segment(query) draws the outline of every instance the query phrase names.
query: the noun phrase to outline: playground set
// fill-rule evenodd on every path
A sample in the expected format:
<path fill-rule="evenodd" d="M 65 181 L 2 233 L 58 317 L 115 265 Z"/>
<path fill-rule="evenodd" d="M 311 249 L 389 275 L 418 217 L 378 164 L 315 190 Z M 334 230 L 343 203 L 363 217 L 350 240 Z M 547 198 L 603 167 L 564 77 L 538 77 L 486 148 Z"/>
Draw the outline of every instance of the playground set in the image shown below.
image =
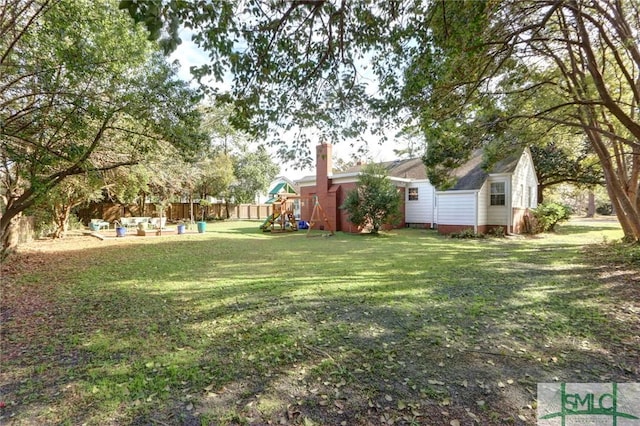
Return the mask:
<path fill-rule="evenodd" d="M 260 228 L 265 232 L 269 232 L 276 233 L 280 232 L 297 231 L 301 229 L 307 229 L 307 237 L 311 236 L 312 230 L 316 228 L 315 224 L 319 224 L 319 228 L 329 233 L 329 235 L 334 235 L 334 231 L 328 219 L 324 210 L 320 204 L 317 196 L 301 196 L 297 194 L 289 193 L 280 193 L 272 205 L 273 209 L 272 214 L 261 224 Z M 315 204 L 309 221 L 300 220 L 296 220 L 294 212 L 294 204 L 295 200 L 305 201 L 310 200 Z"/>

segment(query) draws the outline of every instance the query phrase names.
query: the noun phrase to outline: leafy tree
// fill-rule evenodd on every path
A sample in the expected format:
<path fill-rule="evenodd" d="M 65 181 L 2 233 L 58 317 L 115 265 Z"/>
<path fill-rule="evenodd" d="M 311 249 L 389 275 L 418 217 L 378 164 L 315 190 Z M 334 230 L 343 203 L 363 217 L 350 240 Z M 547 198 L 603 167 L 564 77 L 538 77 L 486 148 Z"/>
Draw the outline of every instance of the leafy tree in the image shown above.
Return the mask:
<path fill-rule="evenodd" d="M 247 133 L 233 127 L 232 120 L 232 110 L 228 104 L 209 104 L 201 108 L 204 117 L 203 128 L 207 133 L 211 141 L 211 150 L 216 155 L 222 153 L 229 156 L 233 163 L 233 171 L 230 175 L 228 169 L 222 171 L 222 175 L 234 180 L 222 191 L 218 191 L 220 195 L 224 196 L 227 203 L 231 197 L 238 203 L 251 203 L 255 201 L 256 194 L 267 190 L 269 184 L 275 177 L 279 171 L 278 165 L 274 163 L 269 154 L 263 145 L 258 145 L 256 149 L 252 150 L 251 136 Z M 222 163 L 223 168 L 228 164 Z"/>
<path fill-rule="evenodd" d="M 555 231 L 555 227 L 560 223 L 569 220 L 571 212 L 571 209 L 566 205 L 555 203 L 542 203 L 536 208 L 532 210 L 537 226 L 539 232 L 551 232 Z"/>
<path fill-rule="evenodd" d="M 233 124 L 267 138 L 279 147 L 279 155 L 286 159 L 297 159 L 306 164 L 311 154 L 309 147 L 313 136 L 324 140 L 337 141 L 360 135 L 367 128 L 368 108 L 366 86 L 372 80 L 370 72 L 365 73 L 358 63 L 380 44 L 380 40 L 391 36 L 394 27 L 387 25 L 389 20 L 401 22 L 399 2 L 380 1 L 373 7 L 366 2 L 337 0 L 265 2 L 261 0 L 238 2 L 215 0 L 205 3 L 174 0 L 165 1 L 155 0 L 145 1 L 121 0 L 120 7 L 127 10 L 136 22 L 145 23 L 153 39 L 161 38 L 160 43 L 168 50 L 174 50 L 181 41 L 179 35 L 180 24 L 193 29 L 193 42 L 209 54 L 209 63 L 192 71 L 207 93 L 216 93 L 206 82 L 209 75 L 220 81 L 228 72 L 232 75 L 235 83 L 230 93 L 218 93 L 219 99 L 233 103 Z M 294 139 L 285 145 L 280 132 L 290 132 Z M 372 63 L 386 64 L 383 52 Z"/>
<path fill-rule="evenodd" d="M 246 151 L 234 155 L 234 174 L 236 178 L 231 187 L 231 195 L 237 203 L 254 203 L 258 193 L 263 193 L 267 191 L 269 185 L 277 175 L 280 170 L 279 166 L 274 162 L 264 146 L 260 146 L 254 151 Z"/>
<path fill-rule="evenodd" d="M 137 163 L 163 139 L 185 152 L 196 149 L 202 139 L 198 130 L 200 117 L 194 107 L 198 97 L 186 85 L 175 78 L 175 71 L 159 54 L 153 54 L 153 46 L 145 40 L 145 33 L 136 27 L 109 1 L 66 0 L 44 1 L 4 2 L 0 5 L 0 30 L 12 34 L 0 43 L 0 88 L 2 108 L 0 112 L 0 167 L 2 206 L 0 233 L 4 248 L 8 248 L 13 220 L 30 206 L 43 201 L 48 193 L 70 176 L 102 172 Z"/>
<path fill-rule="evenodd" d="M 209 196 L 217 197 L 221 198 L 228 197 L 230 186 L 235 179 L 233 165 L 233 161 L 230 155 L 223 152 L 219 152 L 205 159 L 199 165 L 202 172 L 200 187 L 201 198 L 205 198 Z"/>
<path fill-rule="evenodd" d="M 497 4 L 479 2 L 475 9 L 464 10 L 459 2 L 432 3 L 432 16 L 446 20 L 447 25 L 432 25 L 432 38 L 413 60 L 412 73 L 406 73 L 406 87 L 411 88 L 414 101 L 421 101 L 421 125 L 427 135 L 436 132 L 451 131 L 431 140 L 426 161 L 432 176 L 438 164 L 444 164 L 444 169 L 488 141 L 481 136 L 501 127 L 535 126 L 539 137 L 557 128 L 567 133 L 579 131 L 588 142 L 588 157 L 597 158 L 626 239 L 640 241 L 640 201 L 638 188 L 640 172 L 640 126 L 637 113 L 640 98 L 636 76 L 640 74 L 640 52 L 636 34 L 631 29 L 640 27 L 639 3 L 610 0 L 597 2 L 577 1 L 542 1 L 532 2 L 508 1 Z M 442 123 L 437 119 L 444 115 L 450 118 Z"/>
<path fill-rule="evenodd" d="M 382 225 L 396 219 L 400 215 L 401 196 L 397 189 L 388 178 L 386 168 L 377 164 L 370 164 L 363 167 L 355 189 L 347 193 L 344 203 L 340 208 L 348 212 L 349 221 L 360 227 L 371 226 L 371 232 L 376 235 Z"/>
<path fill-rule="evenodd" d="M 597 158 L 593 158 L 586 150 L 575 152 L 571 152 L 567 149 L 562 147 L 558 143 L 552 142 L 544 146 L 533 145 L 531 148 L 532 157 L 535 165 L 538 182 L 538 203 L 544 202 L 544 191 L 548 188 L 555 186 L 561 183 L 572 183 L 586 188 L 604 184 L 604 177 Z"/>
<path fill-rule="evenodd" d="M 53 220 L 54 230 L 51 235 L 52 238 L 63 238 L 68 230 L 69 219 L 71 215 L 73 208 L 85 203 L 95 201 L 99 201 L 102 197 L 102 190 L 103 182 L 101 178 L 95 174 L 88 174 L 70 176 L 52 189 L 46 196 L 44 204 L 49 211 L 50 216 Z"/>
<path fill-rule="evenodd" d="M 144 216 L 144 208 L 149 190 L 148 186 L 153 173 L 148 164 L 148 158 L 144 162 L 131 166 L 124 166 L 111 170 L 103 172 L 103 176 L 105 188 L 105 192 L 108 199 L 123 204 L 138 203 L 139 216 Z"/>

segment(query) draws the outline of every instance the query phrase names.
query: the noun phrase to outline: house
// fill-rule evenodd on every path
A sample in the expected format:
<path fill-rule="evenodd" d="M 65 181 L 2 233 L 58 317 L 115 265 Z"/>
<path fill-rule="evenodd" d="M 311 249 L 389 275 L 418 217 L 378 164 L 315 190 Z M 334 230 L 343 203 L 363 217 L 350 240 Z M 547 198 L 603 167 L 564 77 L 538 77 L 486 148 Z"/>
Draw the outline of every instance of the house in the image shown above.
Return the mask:
<path fill-rule="evenodd" d="M 380 164 L 386 168 L 389 178 L 402 194 L 403 202 L 401 208 L 402 216 L 398 227 L 412 226 L 417 227 L 436 228 L 442 233 L 456 232 L 465 229 L 471 229 L 478 234 L 501 226 L 506 232 L 517 233 L 523 231 L 523 221 L 526 210 L 537 206 L 537 180 L 530 152 L 526 149 L 520 154 L 496 163 L 489 172 L 482 169 L 482 152 L 476 152 L 468 162 L 453 172 L 458 179 L 454 187 L 445 191 L 438 190 L 429 182 L 424 165 L 420 158 L 384 162 Z M 313 209 L 313 200 L 317 198 L 334 230 L 348 232 L 361 232 L 358 227 L 349 222 L 347 213 L 339 209 L 345 199 L 348 192 L 356 187 L 362 166 L 358 165 L 343 172 L 334 174 L 332 168 L 332 144 L 321 144 L 316 147 L 316 176 L 307 176 L 297 181 L 302 198 L 301 215 L 302 220 L 309 220 Z"/>
<path fill-rule="evenodd" d="M 456 184 L 448 190 L 435 192 L 436 206 L 434 210 L 434 220 L 440 233 L 450 233 L 472 228 L 475 233 L 485 233 L 492 229 L 500 227 L 507 233 L 523 233 L 525 225 L 525 215 L 528 209 L 537 207 L 537 179 L 531 153 L 526 149 L 519 154 L 510 156 L 498 162 L 488 171 L 482 168 L 483 156 L 481 150 L 475 151 L 468 162 L 452 172 L 457 179 Z"/>

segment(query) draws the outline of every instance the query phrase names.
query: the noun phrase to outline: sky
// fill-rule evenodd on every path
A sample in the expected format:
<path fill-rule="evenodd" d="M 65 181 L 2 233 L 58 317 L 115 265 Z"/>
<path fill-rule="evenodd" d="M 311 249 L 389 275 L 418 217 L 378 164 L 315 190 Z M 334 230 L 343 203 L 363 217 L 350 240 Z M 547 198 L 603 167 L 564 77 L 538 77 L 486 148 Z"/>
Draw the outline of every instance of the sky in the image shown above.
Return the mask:
<path fill-rule="evenodd" d="M 190 67 L 204 64 L 208 62 L 208 56 L 191 41 L 191 33 L 188 29 L 183 29 L 180 34 L 182 43 L 170 57 L 170 61 L 178 61 L 180 65 L 178 76 L 185 81 L 191 81 Z M 387 142 L 383 147 L 378 143 L 379 139 L 375 135 L 368 138 L 368 145 L 369 151 L 368 156 L 371 161 L 377 162 L 388 161 L 397 158 L 393 152 L 393 148 L 399 148 L 400 146 L 391 142 Z M 293 165 L 283 164 L 278 160 L 275 154 L 275 148 L 266 147 L 272 153 L 274 161 L 279 162 L 281 166 L 281 170 L 280 175 L 285 176 L 294 181 L 304 176 L 316 173 L 313 169 L 297 170 Z M 354 155 L 355 150 L 350 147 L 349 140 L 333 146 L 334 157 L 339 157 L 344 160 L 348 160 Z M 218 87 L 223 90 L 229 90 L 231 87 L 230 79 L 221 83 L 217 83 Z M 312 156 L 315 152 L 315 149 L 311 148 Z M 286 135 L 282 138 L 286 141 Z M 392 133 L 387 136 L 393 136 Z"/>

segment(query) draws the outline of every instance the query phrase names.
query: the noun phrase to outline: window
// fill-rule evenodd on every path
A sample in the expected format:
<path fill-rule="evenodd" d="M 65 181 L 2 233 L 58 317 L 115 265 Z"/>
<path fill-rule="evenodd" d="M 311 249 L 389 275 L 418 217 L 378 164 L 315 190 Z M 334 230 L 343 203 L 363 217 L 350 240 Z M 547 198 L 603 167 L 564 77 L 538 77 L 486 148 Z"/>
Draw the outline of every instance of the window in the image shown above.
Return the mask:
<path fill-rule="evenodd" d="M 491 183 L 490 190 L 490 206 L 505 206 L 505 182 L 495 182 Z"/>
<path fill-rule="evenodd" d="M 411 201 L 416 201 L 419 199 L 418 194 L 418 188 L 409 188 L 408 191 L 408 200 Z"/>

